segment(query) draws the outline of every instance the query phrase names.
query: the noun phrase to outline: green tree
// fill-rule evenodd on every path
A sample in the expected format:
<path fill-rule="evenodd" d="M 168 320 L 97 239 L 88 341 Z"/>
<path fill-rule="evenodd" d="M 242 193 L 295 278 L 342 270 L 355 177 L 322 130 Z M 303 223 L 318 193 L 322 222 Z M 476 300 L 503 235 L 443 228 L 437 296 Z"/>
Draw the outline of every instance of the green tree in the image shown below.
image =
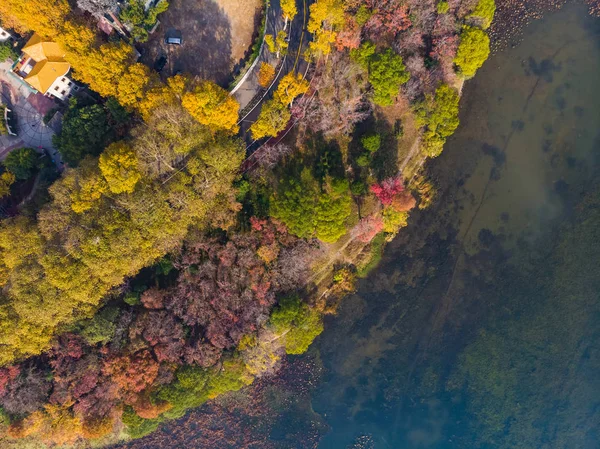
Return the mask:
<path fill-rule="evenodd" d="M 271 200 L 271 216 L 285 223 L 291 233 L 302 238 L 316 237 L 322 241 L 330 243 L 337 241 L 346 231 L 345 222 L 351 212 L 351 197 L 347 180 L 328 179 L 321 188 L 308 169 L 302 171 L 299 181 L 292 178 L 285 180 Z"/>
<path fill-rule="evenodd" d="M 63 121 L 63 126 L 61 132 L 53 137 L 53 143 L 59 151 L 64 161 L 73 166 L 77 166 L 82 159 L 87 155 L 98 155 L 113 140 L 113 133 L 109 123 L 107 114 L 103 107 L 97 104 L 88 106 L 79 107 L 76 101 L 72 100 L 67 111 L 64 116 Z"/>
<path fill-rule="evenodd" d="M 443 84 L 437 88 L 434 96 L 427 95 L 425 101 L 416 107 L 416 114 L 420 125 L 425 126 L 423 137 L 423 146 L 426 153 L 429 157 L 435 157 L 439 155 L 447 138 L 454 133 L 460 122 L 458 117 L 460 96 L 457 91 L 448 85 Z"/>
<path fill-rule="evenodd" d="M 35 172 L 39 166 L 38 161 L 39 156 L 33 148 L 21 148 L 12 151 L 9 153 L 3 163 L 7 170 L 14 174 L 16 179 L 23 180 L 30 178 Z"/>
<path fill-rule="evenodd" d="M 442 0 L 438 2 L 436 6 L 438 14 L 442 15 L 448 13 L 449 9 L 449 4 L 447 1 L 443 0 Z"/>
<path fill-rule="evenodd" d="M 478 28 L 465 26 L 462 31 L 460 37 L 460 41 L 454 62 L 458 68 L 459 74 L 466 78 L 472 77 L 488 58 L 490 51 L 490 40 L 486 32 Z"/>
<path fill-rule="evenodd" d="M 400 86 L 409 80 L 410 75 L 403 63 L 402 57 L 398 55 L 390 49 L 380 54 L 376 54 L 371 57 L 369 68 L 369 81 L 373 87 L 374 91 L 374 102 L 383 106 L 392 105 L 399 92 Z"/>
<path fill-rule="evenodd" d="M 375 44 L 369 41 L 365 41 L 358 48 L 350 50 L 350 56 L 352 60 L 360 65 L 363 69 L 368 70 L 371 59 L 376 52 L 376 48 Z"/>
<path fill-rule="evenodd" d="M 284 340 L 285 347 L 288 354 L 301 354 L 305 352 L 317 336 L 322 333 L 323 329 L 322 317 L 320 313 L 299 300 L 297 296 L 283 298 L 274 309 L 271 315 L 269 322 L 275 332 L 281 335 Z"/>

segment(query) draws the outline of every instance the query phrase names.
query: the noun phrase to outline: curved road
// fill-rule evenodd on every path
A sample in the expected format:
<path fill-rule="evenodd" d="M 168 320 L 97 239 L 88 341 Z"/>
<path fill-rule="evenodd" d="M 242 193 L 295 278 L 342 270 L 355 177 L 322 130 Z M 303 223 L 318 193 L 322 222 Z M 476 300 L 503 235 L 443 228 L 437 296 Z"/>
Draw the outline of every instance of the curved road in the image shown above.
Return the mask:
<path fill-rule="evenodd" d="M 309 7 L 316 0 L 296 0 L 298 13 L 288 25 L 289 46 L 287 55 L 278 60 L 275 55 L 271 54 L 265 44 L 263 46 L 257 62 L 251 73 L 233 95 L 241 105 L 240 123 L 241 133 L 249 145 L 253 142 L 248 132 L 248 128 L 258 117 L 262 103 L 272 97 L 272 93 L 276 88 L 281 77 L 293 70 L 298 73 L 305 74 L 309 64 L 304 60 L 303 55 L 310 41 L 311 35 L 306 30 L 309 14 Z M 285 25 L 279 0 L 271 0 L 266 21 L 266 33 L 275 36 Z M 266 91 L 258 83 L 258 72 L 262 62 L 267 62 L 274 66 L 278 66 L 276 78 Z"/>

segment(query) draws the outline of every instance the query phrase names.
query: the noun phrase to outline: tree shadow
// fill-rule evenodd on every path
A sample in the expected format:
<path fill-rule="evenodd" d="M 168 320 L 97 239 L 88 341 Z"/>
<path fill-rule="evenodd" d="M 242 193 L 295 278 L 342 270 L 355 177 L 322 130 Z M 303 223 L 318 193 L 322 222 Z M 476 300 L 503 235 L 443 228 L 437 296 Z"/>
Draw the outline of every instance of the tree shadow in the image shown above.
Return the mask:
<path fill-rule="evenodd" d="M 220 6 L 213 0 L 173 0 L 168 10 L 159 16 L 161 24 L 152 35 L 147 43 L 139 45 L 142 51 L 141 61 L 152 68 L 155 61 L 163 55 L 167 57 L 167 64 L 160 74 L 164 78 L 180 73 L 188 73 L 194 76 L 214 81 L 221 86 L 226 86 L 231 80 L 231 62 L 232 44 L 231 25 L 229 19 Z M 166 34 L 169 30 L 176 30 L 180 32 L 183 39 L 183 45 L 168 45 L 164 42 Z"/>
<path fill-rule="evenodd" d="M 397 135 L 401 128 L 401 126 L 392 127 L 386 120 L 378 120 L 372 115 L 356 126 L 352 134 L 348 149 L 349 158 L 355 174 L 355 180 L 362 180 L 366 179 L 370 169 L 378 181 L 391 177 L 396 176 L 398 169 L 398 139 Z M 368 166 L 360 166 L 358 162 L 360 157 L 366 154 L 366 150 L 363 147 L 361 140 L 364 136 L 379 134 L 381 139 L 380 149 L 370 156 L 370 162 Z"/>

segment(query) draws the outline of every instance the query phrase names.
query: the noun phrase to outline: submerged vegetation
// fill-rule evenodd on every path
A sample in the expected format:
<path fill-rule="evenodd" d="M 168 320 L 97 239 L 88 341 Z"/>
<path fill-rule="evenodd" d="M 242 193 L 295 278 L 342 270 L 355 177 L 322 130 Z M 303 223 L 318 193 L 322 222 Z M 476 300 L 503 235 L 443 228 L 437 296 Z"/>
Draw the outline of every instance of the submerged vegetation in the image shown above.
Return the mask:
<path fill-rule="evenodd" d="M 102 40 L 66 0 L 7 0 L 0 4 L 1 24 L 23 34 L 31 30 L 63 47 L 75 78 L 99 94 L 93 102 L 72 101 L 54 143 L 68 166 L 60 178 L 42 192 L 34 210 L 2 220 L 0 228 L 0 404 L 3 431 L 13 439 L 48 445 L 105 445 L 123 438 L 138 438 L 156 430 L 160 424 L 229 391 L 235 391 L 277 371 L 285 354 L 302 354 L 323 330 L 323 318 L 353 286 L 356 276 L 364 276 L 380 259 L 384 245 L 404 227 L 420 196 L 427 201 L 426 180 L 416 185 L 404 181 L 400 157 L 416 144 L 418 158 L 439 156 L 445 140 L 457 128 L 460 78 L 472 76 L 485 59 L 482 51 L 469 51 L 475 62 L 464 56 L 472 40 L 465 32 L 485 33 L 468 14 L 482 16 L 478 9 L 422 2 L 318 0 L 311 5 L 308 29 L 314 36 L 305 56 L 314 63 L 310 82 L 294 72 L 282 76 L 249 130 L 252 141 L 271 138 L 253 154 L 245 155 L 245 143 L 238 135 L 239 103 L 214 82 L 177 75 L 164 82 L 146 66 L 135 61 L 134 48 L 121 39 Z M 133 37 L 142 41 L 158 10 L 142 11 L 142 2 L 131 0 L 120 16 L 134 27 Z M 31 155 L 25 150 L 6 160 L 6 182 L 32 176 Z M 274 68 L 263 67 L 261 84 L 267 86 L 273 80 Z M 283 3 L 286 22 L 298 13 L 290 2 Z"/>

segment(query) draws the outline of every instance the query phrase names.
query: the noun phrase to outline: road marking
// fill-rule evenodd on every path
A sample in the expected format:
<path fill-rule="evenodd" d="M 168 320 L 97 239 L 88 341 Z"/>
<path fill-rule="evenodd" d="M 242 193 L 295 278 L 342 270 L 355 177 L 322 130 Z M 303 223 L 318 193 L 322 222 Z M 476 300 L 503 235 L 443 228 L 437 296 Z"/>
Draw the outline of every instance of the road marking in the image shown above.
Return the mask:
<path fill-rule="evenodd" d="M 303 25 L 299 46 L 296 58 L 293 69 L 295 71 L 299 60 L 301 49 L 302 51 L 303 38 L 305 33 L 306 21 L 306 0 L 303 0 L 303 15 L 304 13 Z"/>

